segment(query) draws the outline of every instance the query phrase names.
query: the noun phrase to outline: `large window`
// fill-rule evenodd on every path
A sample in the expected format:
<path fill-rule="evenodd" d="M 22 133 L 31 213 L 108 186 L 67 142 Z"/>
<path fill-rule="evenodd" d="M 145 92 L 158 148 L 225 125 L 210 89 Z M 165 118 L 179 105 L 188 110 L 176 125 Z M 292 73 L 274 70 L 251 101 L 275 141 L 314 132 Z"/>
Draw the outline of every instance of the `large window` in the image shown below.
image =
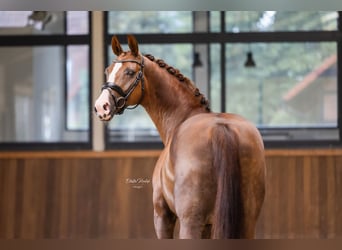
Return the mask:
<path fill-rule="evenodd" d="M 107 16 L 107 42 L 112 35 L 117 33 L 123 42 L 127 33 L 135 33 L 141 45 L 141 51 L 163 59 L 170 64 L 180 69 L 182 73 L 193 79 L 202 91 L 209 97 L 212 110 L 216 112 L 231 112 L 241 114 L 254 123 L 261 130 L 266 146 L 310 146 L 315 145 L 328 146 L 340 144 L 339 101 L 339 84 L 341 80 L 338 60 L 341 56 L 341 45 L 339 40 L 341 35 L 341 23 L 338 12 L 268 11 L 185 12 L 137 12 L 109 12 Z M 138 146 L 144 142 L 159 141 L 159 137 L 152 123 L 142 108 L 135 111 L 128 111 L 122 116 L 115 117 L 107 128 L 108 147 Z M 202 66 L 192 67 L 195 52 L 200 55 Z M 255 66 L 246 67 L 247 53 L 254 60 Z M 112 60 L 112 51 L 108 49 L 107 64 Z"/>
<path fill-rule="evenodd" d="M 70 12 L 24 11 L 0 11 L 0 127 L 0 146 L 4 149 L 23 147 L 29 149 L 36 148 L 65 148 L 69 147 L 76 148 L 90 147 L 90 92 L 90 60 L 89 56 L 90 50 L 89 13 L 84 11 Z"/>
<path fill-rule="evenodd" d="M 46 149 L 91 148 L 93 142 L 101 141 L 94 137 L 104 131 L 105 148 L 154 148 L 162 146 L 157 130 L 143 108 L 128 110 L 121 116 L 115 116 L 111 122 L 103 124 L 94 120 L 91 88 L 99 92 L 102 78 L 90 70 L 97 71 L 90 57 L 108 65 L 114 58 L 110 45 L 111 36 L 116 34 L 126 50 L 126 34 L 136 35 L 141 53 L 151 54 L 166 61 L 194 81 L 199 89 L 209 99 L 212 112 L 231 112 L 240 114 L 254 123 L 262 134 L 266 147 L 317 146 L 341 146 L 342 132 L 340 111 L 342 107 L 342 62 L 342 12 L 330 11 L 138 11 L 117 11 L 103 12 L 69 11 L 65 12 L 45 11 L 0 11 L 0 149 Z M 102 44 L 95 39 L 100 37 L 106 42 Z M 92 15 L 96 21 L 92 26 Z M 103 37 L 98 35 L 103 30 Z M 96 63 L 96 68 L 103 67 Z"/>

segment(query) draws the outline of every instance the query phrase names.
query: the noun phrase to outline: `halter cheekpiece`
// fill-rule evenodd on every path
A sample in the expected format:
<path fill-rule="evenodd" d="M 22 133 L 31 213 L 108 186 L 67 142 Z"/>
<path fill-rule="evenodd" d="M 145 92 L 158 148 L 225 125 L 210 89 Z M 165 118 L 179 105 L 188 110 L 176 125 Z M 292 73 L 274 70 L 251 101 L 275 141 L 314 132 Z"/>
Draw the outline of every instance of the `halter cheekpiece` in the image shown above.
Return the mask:
<path fill-rule="evenodd" d="M 132 62 L 137 64 L 140 65 L 140 69 L 136 76 L 135 80 L 134 81 L 125 92 L 121 87 L 114 83 L 108 82 L 102 85 L 101 91 L 105 90 L 106 89 L 110 89 L 116 92 L 121 96 L 117 97 L 116 97 L 110 92 L 114 102 L 116 108 L 114 112 L 116 114 L 122 114 L 126 108 L 129 109 L 135 109 L 141 102 L 144 96 L 144 79 L 143 75 L 144 63 L 144 57 L 142 56 L 141 62 L 139 62 L 135 60 L 114 60 L 113 62 L 117 63 Z M 140 81 L 141 83 L 141 96 L 138 103 L 132 107 L 128 107 L 126 106 L 126 102 L 127 100 L 139 83 Z"/>

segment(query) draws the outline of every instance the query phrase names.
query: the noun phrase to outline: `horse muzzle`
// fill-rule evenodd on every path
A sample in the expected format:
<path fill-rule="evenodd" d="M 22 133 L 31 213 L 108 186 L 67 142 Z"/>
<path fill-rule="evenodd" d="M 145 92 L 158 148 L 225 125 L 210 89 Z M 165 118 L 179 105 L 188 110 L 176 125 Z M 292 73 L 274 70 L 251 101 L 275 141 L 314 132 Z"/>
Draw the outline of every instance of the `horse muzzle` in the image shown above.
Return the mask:
<path fill-rule="evenodd" d="M 95 114 L 98 116 L 101 121 L 108 121 L 112 119 L 115 114 L 122 114 L 124 110 L 126 105 L 126 101 L 125 98 L 120 96 L 118 97 L 113 96 L 113 95 L 110 90 L 106 89 L 108 90 L 106 91 L 103 90 L 101 94 L 97 100 L 96 101 L 94 107 Z"/>

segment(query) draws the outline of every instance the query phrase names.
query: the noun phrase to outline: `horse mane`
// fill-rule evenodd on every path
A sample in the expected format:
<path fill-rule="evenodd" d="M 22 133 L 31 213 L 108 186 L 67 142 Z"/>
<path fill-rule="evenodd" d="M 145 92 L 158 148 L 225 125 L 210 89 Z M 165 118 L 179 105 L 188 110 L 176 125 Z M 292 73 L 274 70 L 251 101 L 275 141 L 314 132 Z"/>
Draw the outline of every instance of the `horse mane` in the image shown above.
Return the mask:
<path fill-rule="evenodd" d="M 168 73 L 176 77 L 179 81 L 179 82 L 183 83 L 193 92 L 194 96 L 199 98 L 200 100 L 200 104 L 205 107 L 205 109 L 209 112 L 210 112 L 210 108 L 208 99 L 203 95 L 190 79 L 181 74 L 179 70 L 173 67 L 168 65 L 164 60 L 160 59 L 156 59 L 153 55 L 149 54 L 145 54 L 144 56 L 148 58 L 151 61 L 156 63 L 161 68 L 165 68 Z"/>

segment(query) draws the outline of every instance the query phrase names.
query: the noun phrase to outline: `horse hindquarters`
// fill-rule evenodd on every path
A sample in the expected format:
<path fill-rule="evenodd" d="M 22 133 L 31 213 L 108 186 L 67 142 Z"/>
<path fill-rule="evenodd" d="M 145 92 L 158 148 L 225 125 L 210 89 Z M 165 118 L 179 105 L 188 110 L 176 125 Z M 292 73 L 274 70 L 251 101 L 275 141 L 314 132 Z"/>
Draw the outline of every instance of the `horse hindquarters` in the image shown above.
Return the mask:
<path fill-rule="evenodd" d="M 243 220 L 243 208 L 241 192 L 241 179 L 238 152 L 239 145 L 236 134 L 230 129 L 229 125 L 220 124 L 213 130 L 212 141 L 213 165 L 216 171 L 217 177 L 217 192 L 214 212 L 211 237 L 216 239 L 223 238 L 241 238 Z"/>

